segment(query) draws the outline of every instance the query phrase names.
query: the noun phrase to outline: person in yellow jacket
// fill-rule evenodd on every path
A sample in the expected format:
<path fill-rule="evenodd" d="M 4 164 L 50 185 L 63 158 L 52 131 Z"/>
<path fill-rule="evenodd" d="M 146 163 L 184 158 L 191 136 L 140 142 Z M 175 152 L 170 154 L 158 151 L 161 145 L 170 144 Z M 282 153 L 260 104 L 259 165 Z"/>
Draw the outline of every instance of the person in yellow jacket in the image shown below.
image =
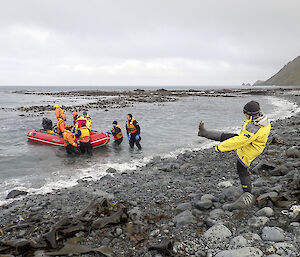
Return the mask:
<path fill-rule="evenodd" d="M 92 127 L 92 123 L 90 115 L 86 113 L 88 112 L 84 111 L 83 114 L 83 118 L 87 119 L 86 120 L 86 125 L 91 131 Z"/>
<path fill-rule="evenodd" d="M 77 133 L 77 132 L 79 129 L 80 128 L 87 125 L 87 121 L 86 118 L 85 118 L 82 116 L 81 116 L 77 118 L 74 126 L 73 127 L 73 132 L 76 133 Z"/>
<path fill-rule="evenodd" d="M 65 141 L 66 152 L 69 154 L 73 154 L 78 155 L 80 154 L 80 150 L 79 150 L 77 142 L 76 144 L 75 134 L 68 130 L 65 130 L 63 133 L 63 137 Z"/>
<path fill-rule="evenodd" d="M 56 104 L 54 105 L 55 111 L 55 115 L 58 121 L 61 117 L 62 119 L 64 114 L 65 116 L 64 112 L 58 104 Z"/>
<path fill-rule="evenodd" d="M 117 121 L 113 121 L 113 127 L 111 131 L 107 131 L 106 133 L 111 134 L 114 136 L 114 144 L 116 145 L 120 145 L 122 143 L 123 139 L 123 135 L 121 129 L 118 124 Z"/>
<path fill-rule="evenodd" d="M 90 130 L 87 128 L 85 123 L 83 123 L 77 130 L 75 135 L 78 140 L 80 144 L 80 146 L 79 147 L 82 154 L 87 153 L 88 155 L 92 155 L 92 146 L 90 142 Z"/>
<path fill-rule="evenodd" d="M 262 153 L 265 148 L 271 128 L 271 125 L 265 114 L 262 113 L 258 102 L 254 101 L 249 101 L 244 107 L 243 111 L 247 120 L 245 121 L 241 131 L 239 134 L 227 133 L 215 131 L 209 131 L 204 128 L 204 123 L 200 121 L 198 135 L 212 140 L 221 141 L 221 143 L 214 148 L 218 152 L 222 152 L 236 150 L 237 158 L 237 172 L 239 176 L 244 193 L 233 203 L 224 205 L 224 208 L 229 210 L 236 209 L 245 209 L 251 207 L 255 201 L 254 197 L 251 193 L 252 188 L 250 176 L 248 169 L 254 159 Z"/>

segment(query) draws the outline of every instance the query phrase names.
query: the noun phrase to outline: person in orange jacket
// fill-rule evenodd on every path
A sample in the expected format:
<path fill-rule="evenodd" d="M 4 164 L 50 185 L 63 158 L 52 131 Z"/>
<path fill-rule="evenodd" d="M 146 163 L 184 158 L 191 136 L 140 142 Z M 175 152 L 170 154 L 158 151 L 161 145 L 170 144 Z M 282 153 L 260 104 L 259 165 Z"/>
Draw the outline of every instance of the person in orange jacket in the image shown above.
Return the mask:
<path fill-rule="evenodd" d="M 65 130 L 67 125 L 65 119 L 66 121 L 66 117 L 64 113 L 61 118 L 60 117 L 57 123 L 57 133 L 61 135 L 62 135 Z"/>
<path fill-rule="evenodd" d="M 140 149 L 142 148 L 140 144 L 141 139 L 140 132 L 140 127 L 138 123 L 132 116 L 132 114 L 128 114 L 127 117 L 126 127 L 127 135 L 129 142 L 130 148 L 134 148 L 134 145 L 135 143 L 139 150 Z"/>
<path fill-rule="evenodd" d="M 75 136 L 71 131 L 67 130 L 66 129 L 63 133 L 63 137 L 65 141 L 66 152 L 69 154 L 73 154 L 78 155 L 80 154 L 80 151 L 78 147 L 79 147 L 77 143 L 76 142 Z"/>
<path fill-rule="evenodd" d="M 56 104 L 54 105 L 55 111 L 55 115 L 57 119 L 58 120 L 63 117 L 64 114 L 65 116 L 64 112 L 58 104 Z"/>

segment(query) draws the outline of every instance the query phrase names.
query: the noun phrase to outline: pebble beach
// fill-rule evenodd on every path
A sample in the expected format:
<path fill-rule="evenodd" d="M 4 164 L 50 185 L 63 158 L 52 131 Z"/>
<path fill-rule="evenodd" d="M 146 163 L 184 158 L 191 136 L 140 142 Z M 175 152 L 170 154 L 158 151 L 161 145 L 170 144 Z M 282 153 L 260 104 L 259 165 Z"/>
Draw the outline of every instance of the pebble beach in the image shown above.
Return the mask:
<path fill-rule="evenodd" d="M 42 195 L 26 195 L 0 207 L 0 256 L 151 256 L 246 257 L 266 256 L 271 257 L 288 256 L 295 257 L 300 256 L 300 136 L 300 113 L 294 112 L 291 117 L 273 121 L 271 132 L 266 149 L 255 161 L 250 169 L 256 203 L 250 210 L 238 210 L 228 211 L 222 208 L 224 204 L 236 200 L 242 192 L 235 165 L 236 157 L 234 152 L 224 153 L 216 153 L 213 148 L 185 152 L 171 158 L 156 156 L 147 164 L 136 169 L 120 172 L 113 168 L 106 169 L 107 175 L 95 181 L 88 177 L 81 178 L 76 186 L 61 189 Z M 300 95 L 289 93 L 278 95 L 300 106 Z"/>

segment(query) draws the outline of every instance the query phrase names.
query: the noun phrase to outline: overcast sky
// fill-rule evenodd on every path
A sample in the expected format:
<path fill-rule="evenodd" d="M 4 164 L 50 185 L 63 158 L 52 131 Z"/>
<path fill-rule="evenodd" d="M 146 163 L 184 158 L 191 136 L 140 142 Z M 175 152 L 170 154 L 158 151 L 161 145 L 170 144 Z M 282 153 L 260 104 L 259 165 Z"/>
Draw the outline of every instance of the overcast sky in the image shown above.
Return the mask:
<path fill-rule="evenodd" d="M 265 80 L 275 73 L 283 66 L 300 54 L 300 0 L 142 0 L 6 0 L 0 0 L 0 85 L 173 85 L 239 85 L 244 82 L 252 83 L 259 79 Z"/>

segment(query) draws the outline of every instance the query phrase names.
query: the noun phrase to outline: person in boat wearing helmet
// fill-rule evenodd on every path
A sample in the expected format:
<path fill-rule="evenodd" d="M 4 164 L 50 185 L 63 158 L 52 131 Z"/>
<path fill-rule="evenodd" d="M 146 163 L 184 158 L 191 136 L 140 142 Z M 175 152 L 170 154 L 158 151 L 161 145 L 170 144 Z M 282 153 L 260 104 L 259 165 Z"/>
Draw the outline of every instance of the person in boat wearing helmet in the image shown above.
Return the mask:
<path fill-rule="evenodd" d="M 76 141 L 75 136 L 72 132 L 66 129 L 63 133 L 63 137 L 65 141 L 65 145 L 66 151 L 68 154 L 72 154 L 79 155 L 80 153 L 80 149 L 79 151 L 78 144 L 74 141 Z"/>
<path fill-rule="evenodd" d="M 225 204 L 223 208 L 228 210 L 239 209 L 247 209 L 254 205 L 255 200 L 254 196 L 251 192 L 252 188 L 250 176 L 248 169 L 254 159 L 262 153 L 266 145 L 271 128 L 268 118 L 261 111 L 259 103 L 255 101 L 250 101 L 243 107 L 243 112 L 247 120 L 245 121 L 241 131 L 239 134 L 228 133 L 206 130 L 202 121 L 200 122 L 198 136 L 204 137 L 212 140 L 221 141 L 221 143 L 214 148 L 218 152 L 222 152 L 236 150 L 237 158 L 237 170 L 244 193 L 234 202 L 229 204 Z"/>
<path fill-rule="evenodd" d="M 142 148 L 140 144 L 141 139 L 140 134 L 140 127 L 138 123 L 132 116 L 132 114 L 128 114 L 127 117 L 126 129 L 129 142 L 130 147 L 133 148 L 135 143 L 139 150 L 140 149 Z"/>
<path fill-rule="evenodd" d="M 63 117 L 64 114 L 65 116 L 64 112 L 58 104 L 56 104 L 54 105 L 55 111 L 55 115 L 57 119 L 58 120 Z"/>
<path fill-rule="evenodd" d="M 113 121 L 113 127 L 111 131 L 107 131 L 106 133 L 111 134 L 114 136 L 114 142 L 116 145 L 120 145 L 122 143 L 123 139 L 123 135 L 121 129 L 118 124 L 117 121 Z"/>

